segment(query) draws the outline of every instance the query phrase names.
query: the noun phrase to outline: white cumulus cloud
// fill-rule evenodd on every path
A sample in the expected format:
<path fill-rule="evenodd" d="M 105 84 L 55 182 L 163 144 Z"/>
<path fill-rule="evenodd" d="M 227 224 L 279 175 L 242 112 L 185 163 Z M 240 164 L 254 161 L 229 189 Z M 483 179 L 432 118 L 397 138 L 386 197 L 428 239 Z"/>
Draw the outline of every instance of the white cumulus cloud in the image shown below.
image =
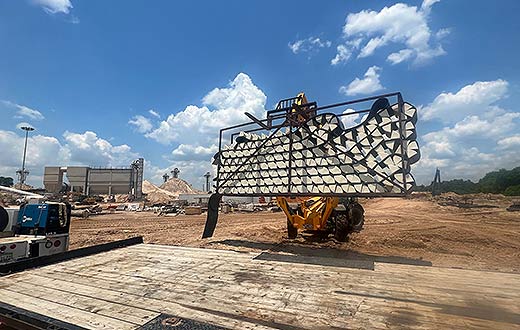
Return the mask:
<path fill-rule="evenodd" d="M 232 125 L 249 120 L 243 113 L 248 112 L 259 118 L 265 117 L 265 110 L 266 96 L 252 81 L 247 74 L 240 73 L 230 83 L 228 88 L 216 88 L 208 93 L 202 100 L 203 106 L 189 105 L 182 111 L 168 116 L 165 120 L 161 121 L 157 128 L 145 135 L 150 138 L 164 144 L 171 144 L 176 143 L 195 146 L 202 146 L 207 147 L 214 144 L 220 129 Z"/>
<path fill-rule="evenodd" d="M 436 118 L 446 122 L 463 119 L 468 115 L 478 112 L 483 112 L 492 110 L 492 105 L 499 100 L 505 97 L 508 89 L 508 82 L 501 79 L 491 81 L 478 81 L 472 84 L 465 86 L 455 93 L 445 92 L 438 95 L 430 104 L 425 107 L 421 108 L 421 114 L 423 119 L 428 120 Z"/>
<path fill-rule="evenodd" d="M 344 53 L 352 53 L 355 49 L 360 48 L 357 58 L 361 58 L 371 56 L 379 49 L 390 44 L 400 45 L 403 49 L 388 55 L 387 60 L 392 64 L 397 64 L 411 59 L 415 65 L 427 62 L 435 57 L 446 54 L 439 41 L 448 33 L 449 29 L 442 29 L 432 34 L 428 21 L 432 5 L 439 1 L 425 0 L 420 8 L 402 3 L 397 3 L 392 6 L 383 8 L 379 11 L 369 10 L 362 10 L 361 12 L 348 14 L 343 29 L 343 37 L 347 40 L 346 45 L 353 41 L 363 44 L 357 47 L 350 46 L 338 47 L 338 53 L 331 63 L 334 65 L 351 58 Z"/>
<path fill-rule="evenodd" d="M 455 93 L 445 92 L 438 95 L 427 107 L 419 108 L 420 116 L 424 121 L 440 117 L 446 126 L 438 130 L 434 130 L 420 136 L 421 158 L 418 164 L 414 166 L 413 172 L 421 183 L 430 183 L 436 167 L 442 168 L 444 180 L 459 178 L 477 180 L 490 171 L 502 168 L 511 168 L 520 164 L 520 112 L 503 109 L 494 104 L 507 96 L 508 84 L 504 79 L 486 82 L 478 82 L 465 86 Z"/>
<path fill-rule="evenodd" d="M 343 62 L 346 62 L 352 55 L 352 51 L 344 45 L 338 45 L 337 48 L 337 53 L 335 57 L 331 60 L 331 64 L 333 65 L 337 65 Z"/>
<path fill-rule="evenodd" d="M 318 50 L 321 48 L 327 48 L 332 45 L 331 41 L 325 40 L 320 39 L 322 38 L 316 37 L 308 37 L 310 38 L 298 40 L 292 43 L 289 43 L 288 46 L 293 53 L 295 54 L 307 52 L 313 52 Z"/>
<path fill-rule="evenodd" d="M 53 163 L 58 160 L 66 158 L 66 154 L 62 149 L 60 142 L 56 138 L 37 134 L 30 134 L 28 138 L 27 149 L 27 154 L 26 165 L 31 170 L 35 167 L 47 163 Z M 7 157 L 0 157 L 0 171 L 2 176 L 10 176 L 14 177 L 15 173 L 21 166 L 23 155 L 25 137 L 22 131 L 18 132 L 0 130 L 0 149 L 3 155 L 10 155 Z"/>
<path fill-rule="evenodd" d="M 35 109 L 9 101 L 3 100 L 2 103 L 8 107 L 12 108 L 17 109 L 15 117 L 18 118 L 28 118 L 34 120 L 42 120 L 45 118 L 43 114 L 39 111 Z"/>
<path fill-rule="evenodd" d="M 215 144 L 205 147 L 206 146 L 180 144 L 177 148 L 172 151 L 172 156 L 174 156 L 175 160 L 210 160 L 213 155 L 218 151 L 218 146 Z"/>
<path fill-rule="evenodd" d="M 372 66 L 367 70 L 362 79 L 356 78 L 351 82 L 350 82 L 348 86 L 344 86 L 340 87 L 339 91 L 344 94 L 349 96 L 363 94 L 369 94 L 384 89 L 379 80 L 381 68 L 376 66 Z"/>
<path fill-rule="evenodd" d="M 146 133 L 152 130 L 153 126 L 153 125 L 150 119 L 145 117 L 141 115 L 137 115 L 133 117 L 127 122 L 131 125 L 135 126 L 136 131 L 140 133 Z"/>
<path fill-rule="evenodd" d="M 34 120 L 42 120 L 45 118 L 41 112 L 37 110 L 21 105 L 15 105 L 17 106 L 19 110 L 17 112 L 18 116 L 23 117 L 27 117 Z"/>
<path fill-rule="evenodd" d="M 393 64 L 397 64 L 410 59 L 413 57 L 413 51 L 409 49 L 404 49 L 394 53 L 388 55 L 387 60 Z"/>
<path fill-rule="evenodd" d="M 332 65 L 336 66 L 340 64 L 345 63 L 350 59 L 354 51 L 359 48 L 362 39 L 358 38 L 359 39 L 350 40 L 343 44 L 338 45 L 336 49 L 337 50 L 336 55 L 331 61 L 331 65 Z"/>
<path fill-rule="evenodd" d="M 498 148 L 498 149 L 505 150 L 520 150 L 520 134 L 515 134 L 517 135 L 510 136 L 502 139 L 497 142 Z"/>
<path fill-rule="evenodd" d="M 116 166 L 128 166 L 134 159 L 138 158 L 138 154 L 132 151 L 128 145 L 113 145 L 93 132 L 75 133 L 66 131 L 63 135 L 63 141 L 56 137 L 33 133 L 28 136 L 26 166 L 30 173 L 28 180 L 29 184 L 39 187 L 43 186 L 42 178 L 44 166 L 69 165 Z M 9 176 L 15 178 L 16 172 L 21 166 L 24 144 L 24 132 L 0 130 L 0 150 L 10 157 L 0 157 L 0 176 Z"/>
<path fill-rule="evenodd" d="M 66 131 L 63 135 L 65 142 L 64 148 L 68 151 L 70 162 L 88 165 L 101 166 L 126 166 L 138 157 L 137 153 L 132 152 L 131 147 L 125 144 L 119 145 L 113 145 L 108 141 L 102 138 L 98 137 L 96 133 L 91 131 L 87 131 L 83 133 L 77 133 Z"/>
<path fill-rule="evenodd" d="M 152 109 L 151 109 L 147 112 L 149 112 L 149 114 L 155 117 L 160 119 L 160 117 L 161 117 L 159 113 Z"/>
<path fill-rule="evenodd" d="M 354 109 L 348 108 L 342 113 L 346 116 L 341 116 L 341 120 L 345 128 L 353 127 L 354 126 L 358 124 L 359 124 L 359 120 L 360 116 L 357 112 L 356 114 Z"/>
<path fill-rule="evenodd" d="M 159 123 L 157 127 L 144 135 L 149 138 L 166 145 L 172 145 L 173 149 L 168 158 L 170 164 L 169 168 L 177 167 L 184 170 L 182 176 L 190 182 L 199 183 L 203 182 L 202 175 L 208 171 L 212 172 L 211 158 L 218 151 L 219 131 L 223 128 L 251 120 L 243 112 L 248 112 L 260 119 L 265 118 L 266 95 L 255 85 L 247 74 L 240 73 L 230 82 L 228 87 L 214 89 L 205 95 L 202 100 L 202 105 L 187 105 L 184 110 L 169 115 Z M 158 177 L 162 169 L 159 169 L 153 176 Z M 197 170 L 189 170 L 190 166 Z"/>
<path fill-rule="evenodd" d="M 34 3 L 41 6 L 47 13 L 52 14 L 62 13 L 65 14 L 69 14 L 71 9 L 73 8 L 72 4 L 70 0 L 33 0 Z"/>

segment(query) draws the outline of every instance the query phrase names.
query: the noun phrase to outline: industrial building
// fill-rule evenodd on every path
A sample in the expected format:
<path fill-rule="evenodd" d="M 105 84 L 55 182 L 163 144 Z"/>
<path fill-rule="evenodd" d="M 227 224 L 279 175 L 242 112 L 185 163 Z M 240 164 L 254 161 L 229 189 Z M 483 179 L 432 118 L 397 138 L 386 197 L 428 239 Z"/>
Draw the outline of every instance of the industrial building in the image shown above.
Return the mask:
<path fill-rule="evenodd" d="M 44 172 L 44 185 L 47 192 L 59 192 L 65 189 L 87 195 L 111 194 L 129 194 L 136 198 L 142 198 L 142 189 L 144 166 L 144 158 L 139 158 L 128 167 L 106 168 L 78 166 L 53 166 L 45 167 Z M 64 182 L 65 177 L 68 183 Z"/>

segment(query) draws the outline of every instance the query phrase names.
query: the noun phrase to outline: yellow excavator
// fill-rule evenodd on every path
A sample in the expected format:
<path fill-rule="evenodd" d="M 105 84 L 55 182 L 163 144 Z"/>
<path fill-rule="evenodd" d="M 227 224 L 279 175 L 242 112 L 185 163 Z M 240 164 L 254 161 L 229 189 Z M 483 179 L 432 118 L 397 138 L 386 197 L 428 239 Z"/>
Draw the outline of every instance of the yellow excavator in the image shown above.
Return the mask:
<path fill-rule="evenodd" d="M 320 233 L 326 235 L 333 233 L 336 240 L 346 242 L 349 233 L 361 231 L 364 223 L 364 208 L 358 203 L 356 198 L 341 199 L 337 197 L 314 196 L 316 197 L 298 198 L 276 197 L 277 203 L 287 217 L 287 227 L 288 237 L 291 239 L 297 238 L 298 230 L 303 230 Z"/>
<path fill-rule="evenodd" d="M 341 199 L 338 197 L 329 197 L 321 196 L 292 198 L 276 196 L 277 204 L 285 214 L 287 218 L 287 227 L 288 237 L 291 239 L 297 238 L 298 230 L 303 230 L 321 233 L 325 235 L 333 233 L 337 241 L 346 241 L 349 233 L 354 232 L 358 232 L 362 229 L 364 221 L 364 208 L 358 203 L 356 198 Z M 297 113 L 296 122 L 304 122 L 316 114 L 310 109 L 306 109 L 305 106 L 308 102 L 304 92 L 299 93 L 294 101 L 292 112 Z"/>

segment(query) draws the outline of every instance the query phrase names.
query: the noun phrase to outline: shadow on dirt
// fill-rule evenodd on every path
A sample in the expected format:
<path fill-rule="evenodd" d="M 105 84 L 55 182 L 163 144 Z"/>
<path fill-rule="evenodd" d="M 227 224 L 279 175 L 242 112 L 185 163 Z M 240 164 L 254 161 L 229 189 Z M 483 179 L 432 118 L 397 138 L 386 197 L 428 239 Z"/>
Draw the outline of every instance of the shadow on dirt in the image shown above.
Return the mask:
<path fill-rule="evenodd" d="M 216 245 L 220 244 L 225 245 L 260 250 L 265 251 L 254 259 L 277 261 L 335 266 L 365 269 L 374 269 L 374 262 L 412 265 L 423 266 L 432 266 L 431 262 L 423 260 L 396 256 L 381 256 L 362 253 L 350 250 L 344 250 L 326 246 L 306 246 L 296 243 L 286 243 L 288 242 L 274 244 L 242 240 L 228 239 L 227 240 L 213 241 L 208 245 Z"/>

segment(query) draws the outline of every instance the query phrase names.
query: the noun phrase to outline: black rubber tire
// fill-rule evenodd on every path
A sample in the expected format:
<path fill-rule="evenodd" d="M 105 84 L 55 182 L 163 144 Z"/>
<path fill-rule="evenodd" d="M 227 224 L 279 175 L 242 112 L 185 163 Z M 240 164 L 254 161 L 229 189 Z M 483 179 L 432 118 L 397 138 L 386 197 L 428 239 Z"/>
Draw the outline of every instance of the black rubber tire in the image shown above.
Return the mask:
<path fill-rule="evenodd" d="M 348 218 L 346 213 L 342 212 L 341 213 L 337 213 L 335 217 L 335 225 L 334 236 L 336 240 L 342 242 L 346 242 L 348 238 L 349 229 Z"/>
<path fill-rule="evenodd" d="M 287 219 L 287 228 L 288 238 L 291 239 L 295 239 L 297 236 L 298 232 L 297 228 L 294 227 L 291 222 Z"/>
<path fill-rule="evenodd" d="M 359 232 L 362 230 L 364 223 L 364 210 L 362 206 L 358 203 L 356 202 L 350 204 L 348 209 L 349 217 L 348 215 L 349 223 L 349 230 L 353 232 Z"/>

